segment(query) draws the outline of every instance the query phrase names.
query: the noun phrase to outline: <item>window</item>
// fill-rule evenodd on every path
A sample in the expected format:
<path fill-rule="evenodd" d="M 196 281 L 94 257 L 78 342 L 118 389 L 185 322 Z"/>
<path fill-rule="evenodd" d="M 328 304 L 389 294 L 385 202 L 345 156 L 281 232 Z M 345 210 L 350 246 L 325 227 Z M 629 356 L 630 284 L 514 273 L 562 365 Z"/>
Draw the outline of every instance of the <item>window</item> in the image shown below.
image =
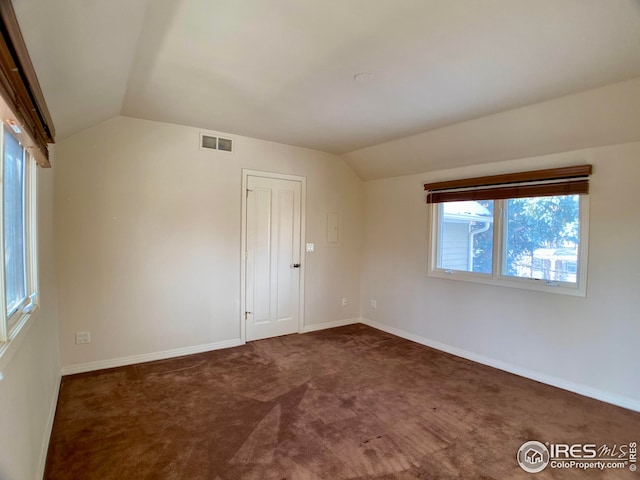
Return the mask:
<path fill-rule="evenodd" d="M 1 157 L 3 181 L 2 186 L 2 212 L 0 227 L 4 257 L 4 267 L 0 275 L 1 283 L 4 287 L 0 295 L 3 300 L 0 327 L 0 341 L 7 341 L 22 325 L 36 305 L 37 297 L 35 218 L 35 162 L 9 128 L 2 124 L 2 153 Z"/>
<path fill-rule="evenodd" d="M 450 202 L 438 204 L 438 225 L 440 225 L 439 234 L 437 242 L 437 268 L 449 271 L 453 270 L 491 274 L 493 250 L 493 219 L 494 201 L 481 202 L 463 201 L 461 202 Z"/>
<path fill-rule="evenodd" d="M 4 228 L 5 276 L 7 316 L 11 316 L 27 298 L 26 271 L 25 196 L 26 192 L 25 177 L 25 159 L 24 151 L 17 140 L 5 129 L 4 180 Z"/>
<path fill-rule="evenodd" d="M 51 167 L 49 160 L 48 144 L 55 142 L 55 129 L 19 27 L 11 2 L 0 2 L 0 22 L 2 26 L 2 40 L 0 44 L 0 75 L 2 79 L 0 91 L 0 111 L 2 115 L 0 122 L 0 252 L 5 259 L 0 269 L 0 370 L 4 367 L 20 344 L 19 337 L 25 334 L 31 312 L 37 307 L 38 299 L 37 291 L 36 178 L 36 163 L 45 168 Z"/>
<path fill-rule="evenodd" d="M 575 295 L 585 296 L 586 284 L 588 209 L 588 180 L 584 179 L 590 172 L 590 166 L 585 166 L 584 172 L 565 178 L 557 179 L 548 170 L 542 175 L 552 177 L 515 183 L 510 176 L 500 176 L 424 185 L 429 192 L 428 203 L 432 203 L 431 248 L 430 275 L 455 279 Z"/>

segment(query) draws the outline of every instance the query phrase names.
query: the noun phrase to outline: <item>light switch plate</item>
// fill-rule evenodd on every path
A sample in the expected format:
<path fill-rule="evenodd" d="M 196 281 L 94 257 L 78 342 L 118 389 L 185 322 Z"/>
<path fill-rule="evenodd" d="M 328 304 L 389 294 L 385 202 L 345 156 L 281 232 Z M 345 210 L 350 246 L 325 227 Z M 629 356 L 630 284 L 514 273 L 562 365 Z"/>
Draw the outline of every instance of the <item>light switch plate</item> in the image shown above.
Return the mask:
<path fill-rule="evenodd" d="M 314 243 L 307 243 L 306 246 L 306 252 L 314 252 Z"/>

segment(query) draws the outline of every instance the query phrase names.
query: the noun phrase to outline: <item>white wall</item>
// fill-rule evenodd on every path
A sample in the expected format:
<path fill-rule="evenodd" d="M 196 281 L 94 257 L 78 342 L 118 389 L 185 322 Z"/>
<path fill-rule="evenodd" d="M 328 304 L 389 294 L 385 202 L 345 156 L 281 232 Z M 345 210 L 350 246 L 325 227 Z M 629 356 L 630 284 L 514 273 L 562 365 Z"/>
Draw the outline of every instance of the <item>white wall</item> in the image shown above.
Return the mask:
<path fill-rule="evenodd" d="M 236 340 L 240 334 L 241 168 L 245 168 L 307 176 L 306 241 L 316 243 L 315 252 L 306 256 L 305 326 L 359 317 L 359 282 L 363 205 L 363 183 L 338 156 L 235 135 L 234 154 L 199 149 L 199 129 L 118 116 L 60 142 L 56 151 L 55 215 L 59 294 L 61 364 L 66 367 Z M 340 213 L 340 243 L 326 243 L 326 213 Z M 91 344 L 74 345 L 75 331 L 91 331 Z M 349 306 L 341 307 L 341 297 L 348 297 Z"/>
<path fill-rule="evenodd" d="M 53 179 L 54 173 L 52 169 L 38 169 L 39 259 L 39 277 L 40 307 L 31 317 L 28 329 L 14 354 L 2 371 L 4 378 L 0 383 L 0 478 L 16 480 L 41 478 L 56 403 L 60 377 L 57 324 L 57 299 L 54 266 L 53 229 Z"/>
<path fill-rule="evenodd" d="M 638 379 L 640 324 L 640 276 L 640 220 L 637 185 L 640 180 L 640 142 L 552 155 L 365 182 L 365 225 L 362 279 L 362 316 L 376 325 L 484 362 L 521 373 L 640 411 L 640 383 Z M 470 283 L 427 276 L 428 246 L 428 213 L 422 185 L 427 182 L 566 165 L 586 162 L 595 165 L 591 180 L 589 266 L 586 298 Z M 370 299 L 377 299 L 377 309 L 370 308 Z"/>
<path fill-rule="evenodd" d="M 364 180 L 368 180 L 473 165 L 481 163 L 508 160 L 622 143 L 640 141 L 640 127 L 638 119 L 640 108 L 640 77 L 630 80 L 471 120 L 432 130 L 351 152 L 342 156 Z"/>

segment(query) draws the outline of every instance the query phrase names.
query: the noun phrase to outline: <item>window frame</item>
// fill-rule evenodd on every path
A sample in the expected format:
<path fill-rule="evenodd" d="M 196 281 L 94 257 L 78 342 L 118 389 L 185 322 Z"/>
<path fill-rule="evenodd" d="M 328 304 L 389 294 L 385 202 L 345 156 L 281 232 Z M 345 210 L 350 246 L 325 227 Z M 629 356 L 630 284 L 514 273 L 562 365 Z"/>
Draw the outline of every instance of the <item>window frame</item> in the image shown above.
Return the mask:
<path fill-rule="evenodd" d="M 429 216 L 429 243 L 428 276 L 433 277 L 491 285 L 583 297 L 586 297 L 588 260 L 589 216 L 589 194 L 579 195 L 579 213 L 580 233 L 579 238 L 576 283 L 533 279 L 504 275 L 503 270 L 507 239 L 505 235 L 506 209 L 504 208 L 509 199 L 494 200 L 492 266 L 492 274 L 439 268 L 437 264 L 438 244 L 442 231 L 439 227 L 439 203 L 428 204 Z"/>
<path fill-rule="evenodd" d="M 36 160 L 20 140 L 19 136 L 7 130 L 20 144 L 23 150 L 24 160 L 24 201 L 25 253 L 25 269 L 27 296 L 10 315 L 7 311 L 6 290 L 6 266 L 3 253 L 3 262 L 0 271 L 0 357 L 2 357 L 11 341 L 15 339 L 27 322 L 31 315 L 39 307 L 38 282 L 37 199 L 37 167 Z M 1 181 L 0 194 L 0 251 L 5 252 L 4 220 L 4 180 L 5 144 L 4 137 L 7 126 L 0 121 L 0 177 Z"/>
<path fill-rule="evenodd" d="M 4 79 L 0 83 L 0 134 L 4 135 L 3 128 L 10 128 L 25 150 L 27 159 L 26 168 L 27 195 L 24 215 L 26 219 L 27 264 L 26 269 L 28 294 L 29 303 L 23 301 L 22 308 L 12 315 L 8 323 L 6 307 L 5 276 L 5 264 L 0 271 L 0 381 L 2 377 L 1 369 L 7 365 L 25 337 L 33 321 L 29 321 L 34 310 L 39 307 L 38 290 L 37 175 L 36 163 L 43 168 L 50 168 L 48 145 L 55 142 L 55 129 L 26 46 L 11 2 L 0 2 L 0 21 L 3 27 L 3 34 L 0 39 L 0 75 Z M 4 223 L 4 194 L 0 183 L 0 221 Z M 1 180 L 4 181 L 4 150 L 0 149 L 1 165 Z M 0 251 L 4 253 L 4 231 L 0 229 Z"/>

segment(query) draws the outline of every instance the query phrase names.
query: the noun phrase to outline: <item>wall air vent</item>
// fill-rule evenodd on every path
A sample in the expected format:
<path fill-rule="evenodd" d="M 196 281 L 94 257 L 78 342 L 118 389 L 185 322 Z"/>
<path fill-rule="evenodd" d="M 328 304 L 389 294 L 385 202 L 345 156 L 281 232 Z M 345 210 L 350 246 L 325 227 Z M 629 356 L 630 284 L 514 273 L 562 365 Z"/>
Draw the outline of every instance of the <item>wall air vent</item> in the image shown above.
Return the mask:
<path fill-rule="evenodd" d="M 200 136 L 200 148 L 205 149 L 209 149 L 222 151 L 227 152 L 233 152 L 233 140 L 229 138 L 225 138 L 201 133 Z"/>

